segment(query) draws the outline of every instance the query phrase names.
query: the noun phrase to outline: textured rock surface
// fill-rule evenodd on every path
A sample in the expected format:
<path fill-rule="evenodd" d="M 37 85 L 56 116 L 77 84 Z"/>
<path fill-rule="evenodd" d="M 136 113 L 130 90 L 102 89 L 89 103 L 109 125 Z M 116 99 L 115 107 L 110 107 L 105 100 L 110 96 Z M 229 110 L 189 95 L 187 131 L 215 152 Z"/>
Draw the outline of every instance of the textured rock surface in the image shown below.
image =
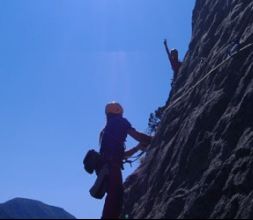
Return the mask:
<path fill-rule="evenodd" d="M 179 103 L 166 109 L 157 134 L 141 166 L 125 181 L 125 192 L 124 213 L 133 218 L 253 218 L 253 47 L 250 47 L 231 59 L 215 71 L 187 95 L 182 98 Z M 180 73 L 167 105 L 171 105 L 176 99 L 186 92 L 212 69 L 228 57 L 228 53 L 239 40 L 241 47 L 253 42 L 253 0 L 197 0 L 193 14 L 193 21 L 192 26 L 193 30 L 192 39 Z"/>
<path fill-rule="evenodd" d="M 47 205 L 37 201 L 26 199 L 17 198 L 9 201 L 3 204 L 0 204 L 0 219 L 75 219 L 75 217 L 71 215 L 64 210 L 60 208 Z"/>

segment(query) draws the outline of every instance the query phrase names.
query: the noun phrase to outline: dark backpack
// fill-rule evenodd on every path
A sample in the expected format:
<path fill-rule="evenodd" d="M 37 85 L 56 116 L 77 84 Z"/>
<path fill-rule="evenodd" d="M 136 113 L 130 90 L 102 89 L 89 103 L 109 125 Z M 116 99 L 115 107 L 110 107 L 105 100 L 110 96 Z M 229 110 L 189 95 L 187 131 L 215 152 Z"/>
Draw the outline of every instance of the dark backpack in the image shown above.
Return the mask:
<path fill-rule="evenodd" d="M 97 174 L 98 173 L 105 163 L 102 157 L 99 153 L 94 150 L 89 150 L 85 157 L 83 161 L 84 169 L 90 174 L 92 174 L 95 170 Z"/>
<path fill-rule="evenodd" d="M 83 161 L 84 169 L 90 174 L 91 174 L 95 171 L 97 175 L 97 177 L 96 181 L 90 190 L 90 192 L 91 196 L 97 199 L 102 199 L 107 191 L 109 174 L 109 166 L 100 154 L 94 150 L 89 150 L 85 157 Z"/>

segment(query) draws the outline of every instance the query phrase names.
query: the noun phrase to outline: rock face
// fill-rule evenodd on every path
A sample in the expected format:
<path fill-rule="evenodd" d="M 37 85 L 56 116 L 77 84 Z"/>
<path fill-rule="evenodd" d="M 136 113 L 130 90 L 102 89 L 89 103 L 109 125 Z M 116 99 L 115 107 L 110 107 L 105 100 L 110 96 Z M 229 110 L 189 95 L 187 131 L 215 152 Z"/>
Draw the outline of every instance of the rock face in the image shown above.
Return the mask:
<path fill-rule="evenodd" d="M 253 46 L 249 46 L 236 55 L 237 50 L 253 43 L 253 0 L 197 0 L 193 14 L 192 28 L 193 32 L 191 42 L 182 67 L 172 90 L 156 136 L 147 154 L 139 168 L 125 181 L 125 197 L 123 215 L 127 215 L 131 218 L 253 218 Z M 220 63 L 227 59 L 223 64 L 216 68 Z M 232 52 L 232 57 L 228 58 Z"/>
<path fill-rule="evenodd" d="M 76 218 L 65 211 L 63 209 L 47 205 L 37 201 L 26 199 L 22 199 L 18 198 L 9 201 L 3 204 L 0 204 L 0 219 L 74 219 Z"/>

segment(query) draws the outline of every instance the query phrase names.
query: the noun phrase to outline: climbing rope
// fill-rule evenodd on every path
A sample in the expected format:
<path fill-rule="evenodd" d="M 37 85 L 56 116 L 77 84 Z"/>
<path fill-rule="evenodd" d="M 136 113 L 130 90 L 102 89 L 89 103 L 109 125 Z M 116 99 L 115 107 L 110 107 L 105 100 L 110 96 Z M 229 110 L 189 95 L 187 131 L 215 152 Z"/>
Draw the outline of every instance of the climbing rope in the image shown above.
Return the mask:
<path fill-rule="evenodd" d="M 211 75 L 218 69 L 221 67 L 231 59 L 239 54 L 244 51 L 252 47 L 253 47 L 253 43 L 250 43 L 240 49 L 238 44 L 234 44 L 230 51 L 229 56 L 228 58 L 227 58 L 219 64 L 214 68 L 211 70 L 202 78 L 191 87 L 184 93 L 170 104 L 169 105 L 165 110 L 165 113 L 171 108 L 173 107 L 181 101 L 185 96 L 189 94 L 200 84 L 207 78 Z"/>
<path fill-rule="evenodd" d="M 240 45 L 238 41 L 235 41 L 231 42 L 227 51 L 228 57 L 215 67 L 211 70 L 202 78 L 191 87 L 184 93 L 168 106 L 164 111 L 166 113 L 169 109 L 173 107 L 181 101 L 185 96 L 189 94 L 198 86 L 207 78 L 211 75 L 218 69 L 228 62 L 230 60 L 239 54 L 248 49 L 252 47 L 253 47 L 253 43 L 248 44 L 240 49 Z M 145 152 L 145 151 L 142 152 L 134 157 L 130 157 L 127 161 L 126 159 L 124 163 L 128 163 L 132 166 L 133 165 L 131 164 L 140 159 Z M 202 62 L 207 62 L 204 60 L 202 60 Z"/>
<path fill-rule="evenodd" d="M 136 156 L 129 157 L 128 159 L 123 161 L 124 164 L 130 164 L 130 165 L 132 168 L 132 164 L 140 159 L 144 154 L 145 153 L 147 152 L 145 151 L 143 151 Z"/>

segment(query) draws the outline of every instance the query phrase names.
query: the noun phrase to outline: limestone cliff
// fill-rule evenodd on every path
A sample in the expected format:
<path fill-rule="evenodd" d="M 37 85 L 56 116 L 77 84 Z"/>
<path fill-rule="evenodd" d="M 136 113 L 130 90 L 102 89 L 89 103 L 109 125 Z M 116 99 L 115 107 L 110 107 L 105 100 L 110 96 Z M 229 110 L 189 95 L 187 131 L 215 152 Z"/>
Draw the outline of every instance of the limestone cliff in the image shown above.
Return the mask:
<path fill-rule="evenodd" d="M 253 44 L 253 0 L 197 0 L 193 13 L 192 32 L 192 38 L 179 75 L 175 81 L 175 85 L 171 93 L 156 136 L 149 150 L 140 167 L 125 181 L 125 197 L 123 214 L 127 214 L 130 218 L 253 218 L 253 47 L 249 45 Z"/>

